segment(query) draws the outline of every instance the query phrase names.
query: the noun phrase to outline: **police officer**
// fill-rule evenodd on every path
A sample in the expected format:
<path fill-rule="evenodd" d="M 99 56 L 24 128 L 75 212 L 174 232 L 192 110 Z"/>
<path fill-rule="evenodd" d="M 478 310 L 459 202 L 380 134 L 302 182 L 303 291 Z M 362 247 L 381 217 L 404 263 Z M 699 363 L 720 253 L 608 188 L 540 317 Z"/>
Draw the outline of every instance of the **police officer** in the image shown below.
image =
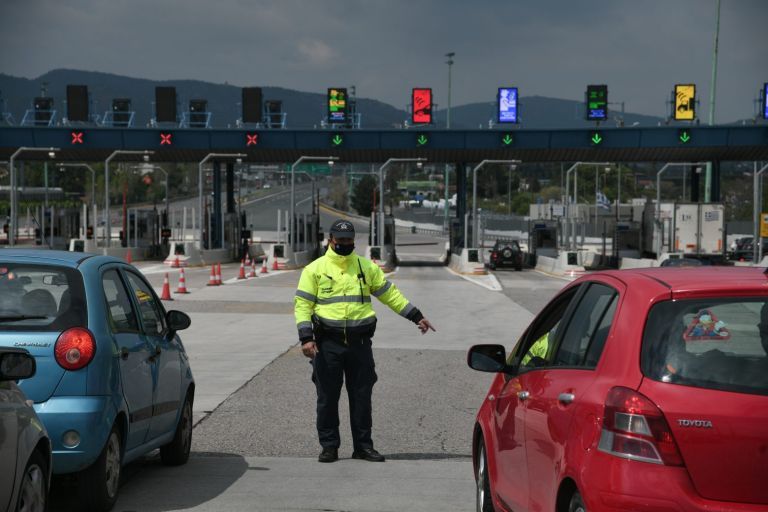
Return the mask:
<path fill-rule="evenodd" d="M 318 460 L 327 463 L 337 461 L 340 443 L 338 405 L 342 384 L 345 379 L 349 397 L 350 417 L 354 451 L 351 458 L 383 463 L 386 458 L 374 449 L 371 437 L 372 419 L 371 399 L 373 386 L 377 379 L 371 345 L 376 326 L 376 317 L 371 305 L 371 296 L 375 297 L 401 316 L 416 323 L 422 334 L 435 329 L 419 310 L 408 301 L 375 263 L 354 253 L 355 228 L 350 221 L 338 220 L 331 225 L 328 248 L 325 255 L 312 262 L 302 272 L 295 297 L 295 316 L 303 354 L 313 360 L 313 379 L 317 392 L 317 426 L 319 441 L 322 447 Z"/>

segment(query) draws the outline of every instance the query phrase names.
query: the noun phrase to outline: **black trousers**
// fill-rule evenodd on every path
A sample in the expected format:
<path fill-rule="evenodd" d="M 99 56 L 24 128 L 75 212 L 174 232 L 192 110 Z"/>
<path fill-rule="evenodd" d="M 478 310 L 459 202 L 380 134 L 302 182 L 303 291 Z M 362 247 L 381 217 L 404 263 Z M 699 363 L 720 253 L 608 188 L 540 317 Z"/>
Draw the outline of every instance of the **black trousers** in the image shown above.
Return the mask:
<path fill-rule="evenodd" d="M 372 417 L 371 399 L 373 387 L 377 379 L 370 338 L 347 345 L 323 340 L 318 343 L 319 351 L 313 361 L 313 374 L 312 378 L 317 390 L 317 426 L 319 441 L 323 448 L 339 448 L 340 442 L 338 404 L 342 385 L 345 379 L 349 400 L 351 429 L 354 449 L 374 448 L 371 437 Z"/>

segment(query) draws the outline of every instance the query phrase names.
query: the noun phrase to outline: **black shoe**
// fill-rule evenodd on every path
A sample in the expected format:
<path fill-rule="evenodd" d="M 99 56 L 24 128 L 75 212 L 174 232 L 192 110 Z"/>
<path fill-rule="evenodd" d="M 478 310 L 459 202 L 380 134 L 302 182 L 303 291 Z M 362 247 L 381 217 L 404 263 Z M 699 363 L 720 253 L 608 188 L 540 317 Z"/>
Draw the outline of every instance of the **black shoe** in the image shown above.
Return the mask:
<path fill-rule="evenodd" d="M 384 462 L 386 458 L 373 448 L 363 448 L 365 449 L 355 450 L 352 455 L 352 458 L 374 462 Z"/>
<path fill-rule="evenodd" d="M 335 448 L 323 448 L 323 449 L 318 458 L 318 461 L 322 463 L 330 463 L 334 462 L 338 460 L 338 450 Z"/>

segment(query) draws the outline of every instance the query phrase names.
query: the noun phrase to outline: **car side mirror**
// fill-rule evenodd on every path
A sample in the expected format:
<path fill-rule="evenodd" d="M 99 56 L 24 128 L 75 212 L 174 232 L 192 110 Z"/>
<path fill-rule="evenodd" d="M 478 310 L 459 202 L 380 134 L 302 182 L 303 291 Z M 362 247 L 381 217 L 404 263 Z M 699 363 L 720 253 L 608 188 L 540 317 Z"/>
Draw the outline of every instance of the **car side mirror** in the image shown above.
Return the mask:
<path fill-rule="evenodd" d="M 501 345 L 475 345 L 469 349 L 467 357 L 467 363 L 469 367 L 478 371 L 496 373 L 506 371 L 507 369 L 505 348 Z"/>
<path fill-rule="evenodd" d="M 176 333 L 178 331 L 186 329 L 191 325 L 191 318 L 185 313 L 175 310 L 171 310 L 166 313 L 166 320 L 169 330 L 168 338 L 171 339 Z"/>
<path fill-rule="evenodd" d="M 13 381 L 31 378 L 36 372 L 36 361 L 27 351 L 13 351 L 0 354 L 0 381 Z"/>

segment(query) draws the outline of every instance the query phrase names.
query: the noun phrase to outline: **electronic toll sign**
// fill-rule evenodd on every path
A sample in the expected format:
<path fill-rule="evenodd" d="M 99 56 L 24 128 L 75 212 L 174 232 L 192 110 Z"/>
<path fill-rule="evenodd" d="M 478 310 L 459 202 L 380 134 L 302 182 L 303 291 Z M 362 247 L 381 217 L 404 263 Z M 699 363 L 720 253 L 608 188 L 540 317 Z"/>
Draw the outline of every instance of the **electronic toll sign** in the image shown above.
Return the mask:
<path fill-rule="evenodd" d="M 603 121 L 608 119 L 608 89 L 607 85 L 588 85 L 586 95 L 586 119 L 589 121 Z"/>
<path fill-rule="evenodd" d="M 412 124 L 432 124 L 432 88 L 414 88 L 412 91 Z"/>
<path fill-rule="evenodd" d="M 762 90 L 762 101 L 763 119 L 768 120 L 768 83 L 764 83 Z"/>
<path fill-rule="evenodd" d="M 347 88 L 329 88 L 327 93 L 328 121 L 330 123 L 347 123 Z"/>
<path fill-rule="evenodd" d="M 503 87 L 498 89 L 497 101 L 498 107 L 498 116 L 497 118 L 499 123 L 518 123 L 518 89 L 515 87 Z"/>
<path fill-rule="evenodd" d="M 695 85 L 691 84 L 680 84 L 675 85 L 674 94 L 674 120 L 687 120 L 691 121 L 695 119 L 696 115 L 695 114 Z"/>

